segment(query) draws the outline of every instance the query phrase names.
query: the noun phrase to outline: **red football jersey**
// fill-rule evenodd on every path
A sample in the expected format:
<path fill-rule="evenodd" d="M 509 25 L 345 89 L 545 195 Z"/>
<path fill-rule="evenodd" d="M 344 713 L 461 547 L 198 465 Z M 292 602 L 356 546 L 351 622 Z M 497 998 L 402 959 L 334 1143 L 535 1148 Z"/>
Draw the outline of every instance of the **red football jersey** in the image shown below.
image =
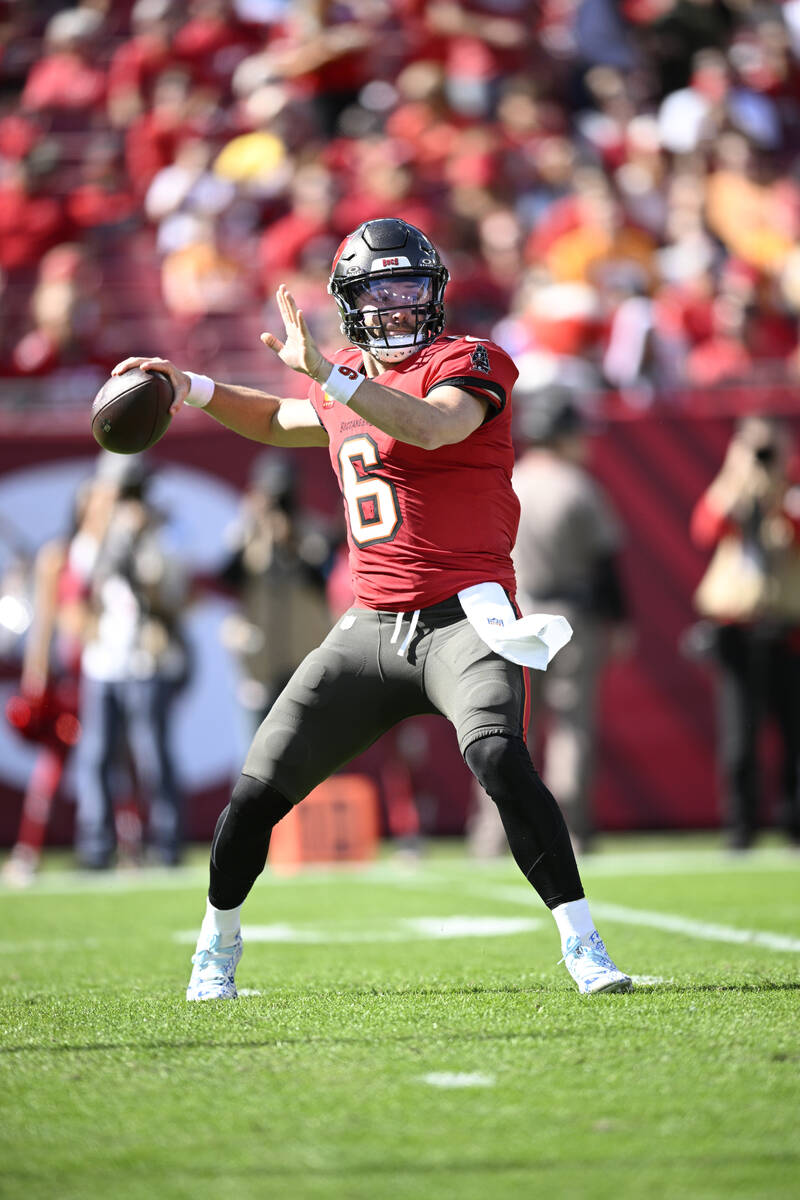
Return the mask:
<path fill-rule="evenodd" d="M 385 371 L 375 381 L 422 398 L 444 383 L 460 387 L 489 399 L 488 419 L 463 442 L 429 450 L 406 444 L 380 431 L 343 404 L 329 399 L 317 383 L 312 384 L 308 395 L 330 439 L 330 457 L 342 490 L 348 534 L 353 591 L 359 606 L 403 612 L 436 604 L 466 587 L 486 581 L 498 581 L 513 597 L 516 587 L 511 555 L 519 519 L 519 504 L 512 487 L 511 390 L 519 372 L 507 354 L 491 341 L 441 335 L 418 353 Z M 334 362 L 363 370 L 361 352 L 350 346 L 335 353 Z"/>

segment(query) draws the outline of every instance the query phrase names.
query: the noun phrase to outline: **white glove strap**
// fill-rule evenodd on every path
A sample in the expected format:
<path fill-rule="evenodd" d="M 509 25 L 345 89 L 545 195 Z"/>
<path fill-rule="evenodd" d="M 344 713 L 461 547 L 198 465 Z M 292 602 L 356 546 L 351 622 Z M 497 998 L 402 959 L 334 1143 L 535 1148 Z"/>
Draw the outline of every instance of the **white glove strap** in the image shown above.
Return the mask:
<path fill-rule="evenodd" d="M 214 380 L 205 375 L 188 371 L 184 373 L 190 378 L 191 385 L 189 393 L 185 399 L 185 403 L 193 407 L 204 408 L 209 404 L 214 394 L 215 386 Z"/>
<path fill-rule="evenodd" d="M 342 365 L 334 365 L 326 381 L 321 386 L 326 395 L 331 399 L 347 406 L 356 391 L 364 381 L 364 376 L 350 367 Z"/>

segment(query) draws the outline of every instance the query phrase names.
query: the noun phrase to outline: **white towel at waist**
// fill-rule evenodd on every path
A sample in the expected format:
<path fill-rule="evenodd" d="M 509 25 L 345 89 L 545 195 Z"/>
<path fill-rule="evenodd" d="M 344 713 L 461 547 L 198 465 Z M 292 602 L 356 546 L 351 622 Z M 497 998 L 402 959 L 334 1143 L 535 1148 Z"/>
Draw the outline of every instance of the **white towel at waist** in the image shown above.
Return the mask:
<path fill-rule="evenodd" d="M 487 582 L 461 590 L 458 595 L 467 619 L 485 643 L 504 658 L 519 665 L 545 670 L 554 656 L 572 637 L 572 628 L 564 616 L 549 614 L 530 614 L 518 619 L 502 587 L 497 582 Z"/>

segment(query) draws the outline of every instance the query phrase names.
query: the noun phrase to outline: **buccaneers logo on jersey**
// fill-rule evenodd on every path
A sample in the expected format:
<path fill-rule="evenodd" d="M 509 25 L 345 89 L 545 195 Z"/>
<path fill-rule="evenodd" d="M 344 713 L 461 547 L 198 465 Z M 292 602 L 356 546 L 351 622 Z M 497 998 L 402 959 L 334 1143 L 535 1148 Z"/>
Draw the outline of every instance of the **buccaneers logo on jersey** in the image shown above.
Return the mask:
<path fill-rule="evenodd" d="M 488 374 L 490 373 L 490 367 L 488 355 L 485 346 L 478 344 L 474 349 L 471 356 L 471 367 L 477 371 Z"/>

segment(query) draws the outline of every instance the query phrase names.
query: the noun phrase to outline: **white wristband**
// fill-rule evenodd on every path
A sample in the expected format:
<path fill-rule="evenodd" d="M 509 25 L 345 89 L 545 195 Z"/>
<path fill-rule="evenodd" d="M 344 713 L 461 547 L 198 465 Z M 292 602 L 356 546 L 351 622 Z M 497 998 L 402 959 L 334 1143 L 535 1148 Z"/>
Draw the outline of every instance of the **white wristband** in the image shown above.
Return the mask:
<path fill-rule="evenodd" d="M 214 380 L 205 375 L 188 371 L 184 372 L 190 380 L 190 390 L 184 402 L 192 407 L 204 408 L 209 404 L 213 396 L 215 388 Z"/>
<path fill-rule="evenodd" d="M 363 382 L 365 377 L 350 367 L 342 365 L 334 365 L 326 381 L 320 385 L 329 398 L 346 406 L 350 403 L 353 395 Z"/>

